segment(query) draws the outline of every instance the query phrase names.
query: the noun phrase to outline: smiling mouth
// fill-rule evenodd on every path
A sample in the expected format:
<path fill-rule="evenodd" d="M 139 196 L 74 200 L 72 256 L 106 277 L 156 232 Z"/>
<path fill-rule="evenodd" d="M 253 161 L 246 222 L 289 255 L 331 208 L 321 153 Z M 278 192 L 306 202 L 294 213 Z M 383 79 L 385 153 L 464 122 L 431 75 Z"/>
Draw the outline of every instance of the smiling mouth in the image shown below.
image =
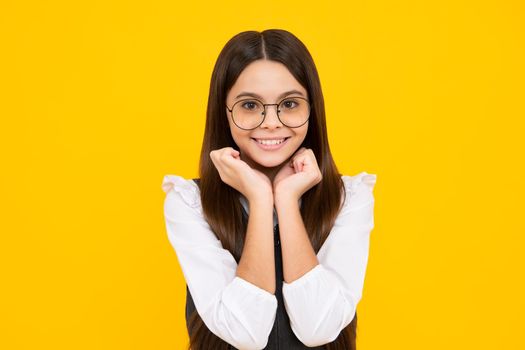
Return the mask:
<path fill-rule="evenodd" d="M 265 145 L 277 145 L 282 143 L 291 137 L 284 137 L 286 138 L 278 139 L 273 139 L 269 140 L 252 138 L 252 139 L 260 144 Z"/>

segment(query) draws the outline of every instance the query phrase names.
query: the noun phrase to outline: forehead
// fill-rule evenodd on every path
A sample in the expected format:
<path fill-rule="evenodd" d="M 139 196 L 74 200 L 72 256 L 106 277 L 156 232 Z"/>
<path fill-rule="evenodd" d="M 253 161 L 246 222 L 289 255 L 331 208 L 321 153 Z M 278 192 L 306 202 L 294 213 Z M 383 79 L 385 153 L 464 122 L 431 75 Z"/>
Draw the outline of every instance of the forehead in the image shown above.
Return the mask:
<path fill-rule="evenodd" d="M 243 92 L 248 92 L 257 94 L 269 101 L 274 100 L 284 92 L 294 90 L 301 92 L 304 97 L 307 97 L 307 93 L 303 86 L 298 82 L 285 65 L 278 62 L 266 60 L 258 60 L 251 63 L 242 71 L 234 85 L 232 87 L 228 95 L 228 99 L 234 100 L 237 95 Z"/>

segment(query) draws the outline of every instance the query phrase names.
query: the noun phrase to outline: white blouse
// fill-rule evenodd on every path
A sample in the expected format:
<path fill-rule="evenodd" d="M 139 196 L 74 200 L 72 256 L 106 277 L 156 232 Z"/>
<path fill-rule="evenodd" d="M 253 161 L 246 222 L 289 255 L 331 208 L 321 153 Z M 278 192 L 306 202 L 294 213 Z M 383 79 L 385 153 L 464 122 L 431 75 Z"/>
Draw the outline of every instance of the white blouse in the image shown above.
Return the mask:
<path fill-rule="evenodd" d="M 164 202 L 164 214 L 168 238 L 174 249 L 196 308 L 203 321 L 210 331 L 225 341 L 239 349 L 263 349 L 266 345 L 276 317 L 277 303 L 276 296 L 236 275 L 237 264 L 231 253 L 224 248 L 203 217 L 199 188 L 193 180 L 174 175 L 165 175 L 161 186 L 166 194 Z M 369 237 L 374 225 L 374 199 L 373 190 L 377 175 L 362 172 L 353 176 L 343 175 L 347 199 L 328 237 L 317 254 L 319 264 L 299 278 L 290 283 L 283 282 L 283 298 L 292 329 L 299 340 L 307 346 L 319 346 L 333 341 L 353 319 L 362 294 L 369 250 Z M 246 199 L 241 194 L 240 201 L 249 214 L 249 208 Z M 279 221 L 274 207 L 274 226 Z"/>

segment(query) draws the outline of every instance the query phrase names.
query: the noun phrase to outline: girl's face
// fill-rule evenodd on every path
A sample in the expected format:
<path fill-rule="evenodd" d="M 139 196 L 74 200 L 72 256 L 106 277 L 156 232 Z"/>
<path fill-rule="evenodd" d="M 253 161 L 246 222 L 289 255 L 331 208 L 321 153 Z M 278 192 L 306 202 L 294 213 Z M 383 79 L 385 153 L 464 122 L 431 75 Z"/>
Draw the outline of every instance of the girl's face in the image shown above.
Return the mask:
<path fill-rule="evenodd" d="M 297 151 L 306 137 L 309 121 L 297 128 L 290 128 L 282 124 L 277 116 L 277 106 L 266 106 L 266 116 L 262 124 L 251 130 L 243 130 L 234 124 L 230 112 L 226 110 L 232 136 L 240 151 L 240 158 L 253 168 L 257 169 L 268 175 L 273 181 L 273 176 L 285 162 L 289 160 L 296 150 Z M 276 104 L 286 97 L 302 97 L 308 99 L 307 91 L 302 86 L 293 76 L 285 66 L 279 62 L 261 59 L 251 63 L 243 70 L 227 95 L 226 106 L 231 109 L 235 102 L 249 98 L 256 98 L 265 103 Z M 269 150 L 258 144 L 257 139 L 273 139 L 278 140 L 288 138 L 280 148 Z M 252 96 L 237 96 L 242 93 L 254 93 Z M 297 92 L 285 95 L 281 94 L 295 89 Z"/>

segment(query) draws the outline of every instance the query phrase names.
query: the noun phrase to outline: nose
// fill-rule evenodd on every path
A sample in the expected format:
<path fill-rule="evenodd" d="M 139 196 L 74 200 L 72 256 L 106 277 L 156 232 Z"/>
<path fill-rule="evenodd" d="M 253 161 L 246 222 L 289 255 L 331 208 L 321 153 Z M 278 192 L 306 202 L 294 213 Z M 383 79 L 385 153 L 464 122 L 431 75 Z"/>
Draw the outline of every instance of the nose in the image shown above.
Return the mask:
<path fill-rule="evenodd" d="M 279 105 L 267 105 L 265 109 L 265 117 L 263 123 L 259 126 L 262 128 L 274 128 L 278 126 L 282 126 L 283 125 L 279 119 L 277 114 L 278 106 Z"/>

